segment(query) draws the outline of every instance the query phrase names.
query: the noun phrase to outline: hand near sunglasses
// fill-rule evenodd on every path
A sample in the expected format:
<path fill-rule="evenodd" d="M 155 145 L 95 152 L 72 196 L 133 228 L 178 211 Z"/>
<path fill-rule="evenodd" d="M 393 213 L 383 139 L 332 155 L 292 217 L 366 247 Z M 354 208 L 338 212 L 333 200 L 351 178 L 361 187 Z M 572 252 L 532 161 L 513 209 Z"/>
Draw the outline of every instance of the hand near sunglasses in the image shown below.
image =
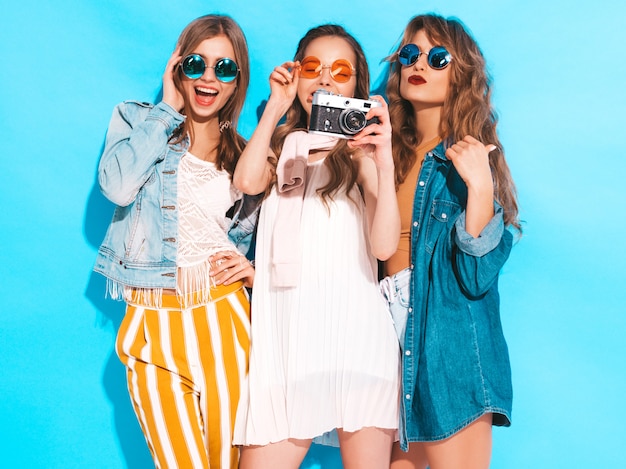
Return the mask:
<path fill-rule="evenodd" d="M 392 132 L 387 104 L 383 98 L 379 95 L 368 98 L 381 103 L 382 106 L 371 108 L 366 115 L 366 119 L 370 120 L 375 117 L 378 119 L 379 123 L 371 123 L 358 133 L 352 139 L 348 141 L 348 146 L 352 148 L 360 148 L 364 151 L 364 155 L 372 158 L 379 169 L 394 170 L 391 138 Z"/>
<path fill-rule="evenodd" d="M 296 97 L 300 73 L 299 62 L 288 61 L 274 68 L 269 78 L 271 93 L 267 104 L 272 103 L 277 105 L 281 115 L 285 114 L 293 102 Z"/>
<path fill-rule="evenodd" d="M 237 252 L 231 251 L 221 251 L 212 256 L 209 260 L 211 267 L 210 274 L 216 285 L 229 285 L 239 280 L 243 280 L 246 287 L 251 288 L 254 280 L 255 269 L 252 263 L 244 256 Z"/>
<path fill-rule="evenodd" d="M 162 101 L 168 104 L 178 112 L 182 110 L 184 106 L 184 102 L 182 94 L 179 92 L 174 83 L 174 75 L 181 61 L 180 49 L 178 47 L 169 59 L 163 76 L 163 96 Z"/>

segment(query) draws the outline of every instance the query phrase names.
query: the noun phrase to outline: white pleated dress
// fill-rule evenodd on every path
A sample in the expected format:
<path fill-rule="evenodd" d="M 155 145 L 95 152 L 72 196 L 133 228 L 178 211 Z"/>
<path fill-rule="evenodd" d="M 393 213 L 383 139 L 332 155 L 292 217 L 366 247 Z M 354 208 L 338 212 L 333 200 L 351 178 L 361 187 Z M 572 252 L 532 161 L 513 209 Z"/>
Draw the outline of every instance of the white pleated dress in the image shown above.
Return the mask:
<path fill-rule="evenodd" d="M 311 439 L 339 427 L 351 432 L 367 427 L 398 429 L 399 371 L 399 346 L 393 323 L 378 287 L 376 259 L 370 255 L 365 207 L 357 186 L 352 189 L 352 202 L 345 193 L 337 194 L 330 203 L 330 214 L 315 190 L 327 182 L 327 170 L 322 160 L 308 165 L 300 231 L 302 251 L 301 276 L 299 286 L 292 288 L 273 288 L 270 279 L 272 234 L 279 198 L 275 188 L 264 202 L 260 216 L 256 252 L 256 274 L 252 297 L 251 349 L 248 389 L 242 391 L 235 428 L 234 443 L 240 445 L 263 445 L 291 438 Z"/>

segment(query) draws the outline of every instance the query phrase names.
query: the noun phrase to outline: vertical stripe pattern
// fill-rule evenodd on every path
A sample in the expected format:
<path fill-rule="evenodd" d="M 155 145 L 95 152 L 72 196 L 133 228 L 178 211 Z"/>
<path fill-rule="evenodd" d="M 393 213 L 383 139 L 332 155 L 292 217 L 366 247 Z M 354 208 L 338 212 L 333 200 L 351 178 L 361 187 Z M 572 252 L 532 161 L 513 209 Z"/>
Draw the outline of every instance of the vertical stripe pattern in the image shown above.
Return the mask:
<path fill-rule="evenodd" d="M 246 291 L 240 282 L 234 285 L 217 287 L 211 290 L 212 301 L 183 308 L 174 295 L 163 295 L 160 308 L 129 302 L 117 336 L 116 349 L 118 355 L 127 368 L 128 387 L 134 408 L 157 468 L 236 468 L 238 464 L 238 449 L 232 446 L 232 434 L 240 391 L 247 374 L 250 327 L 249 301 Z"/>

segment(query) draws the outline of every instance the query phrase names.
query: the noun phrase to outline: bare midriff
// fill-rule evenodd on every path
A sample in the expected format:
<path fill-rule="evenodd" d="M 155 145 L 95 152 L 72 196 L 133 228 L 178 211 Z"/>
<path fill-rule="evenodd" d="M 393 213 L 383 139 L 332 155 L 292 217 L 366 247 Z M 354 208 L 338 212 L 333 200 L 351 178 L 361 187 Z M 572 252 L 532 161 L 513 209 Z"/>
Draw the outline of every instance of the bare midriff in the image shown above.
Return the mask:
<path fill-rule="evenodd" d="M 416 148 L 415 153 L 416 158 L 415 163 L 409 172 L 403 183 L 399 187 L 397 193 L 397 197 L 401 221 L 401 229 L 400 238 L 397 251 L 385 263 L 385 276 L 393 275 L 410 266 L 411 260 L 411 233 L 415 190 L 418 180 L 419 175 L 426 152 L 434 148 L 442 139 L 438 137 L 421 144 Z"/>

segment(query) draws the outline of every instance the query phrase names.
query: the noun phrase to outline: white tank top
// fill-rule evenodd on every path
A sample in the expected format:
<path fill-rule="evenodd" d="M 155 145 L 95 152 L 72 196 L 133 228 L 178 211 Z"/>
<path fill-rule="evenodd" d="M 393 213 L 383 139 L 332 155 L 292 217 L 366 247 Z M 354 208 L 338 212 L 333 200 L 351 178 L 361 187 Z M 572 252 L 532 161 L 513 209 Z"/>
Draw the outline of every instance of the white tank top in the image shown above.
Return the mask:
<path fill-rule="evenodd" d="M 184 294 L 207 287 L 209 265 L 208 258 L 219 251 L 237 251 L 235 245 L 229 240 L 227 232 L 230 221 L 226 216 L 226 212 L 243 194 L 232 185 L 231 177 L 226 170 L 218 170 L 214 163 L 202 160 L 188 152 L 181 158 L 177 174 L 178 222 L 178 250 L 177 255 L 178 277 L 178 291 Z"/>

